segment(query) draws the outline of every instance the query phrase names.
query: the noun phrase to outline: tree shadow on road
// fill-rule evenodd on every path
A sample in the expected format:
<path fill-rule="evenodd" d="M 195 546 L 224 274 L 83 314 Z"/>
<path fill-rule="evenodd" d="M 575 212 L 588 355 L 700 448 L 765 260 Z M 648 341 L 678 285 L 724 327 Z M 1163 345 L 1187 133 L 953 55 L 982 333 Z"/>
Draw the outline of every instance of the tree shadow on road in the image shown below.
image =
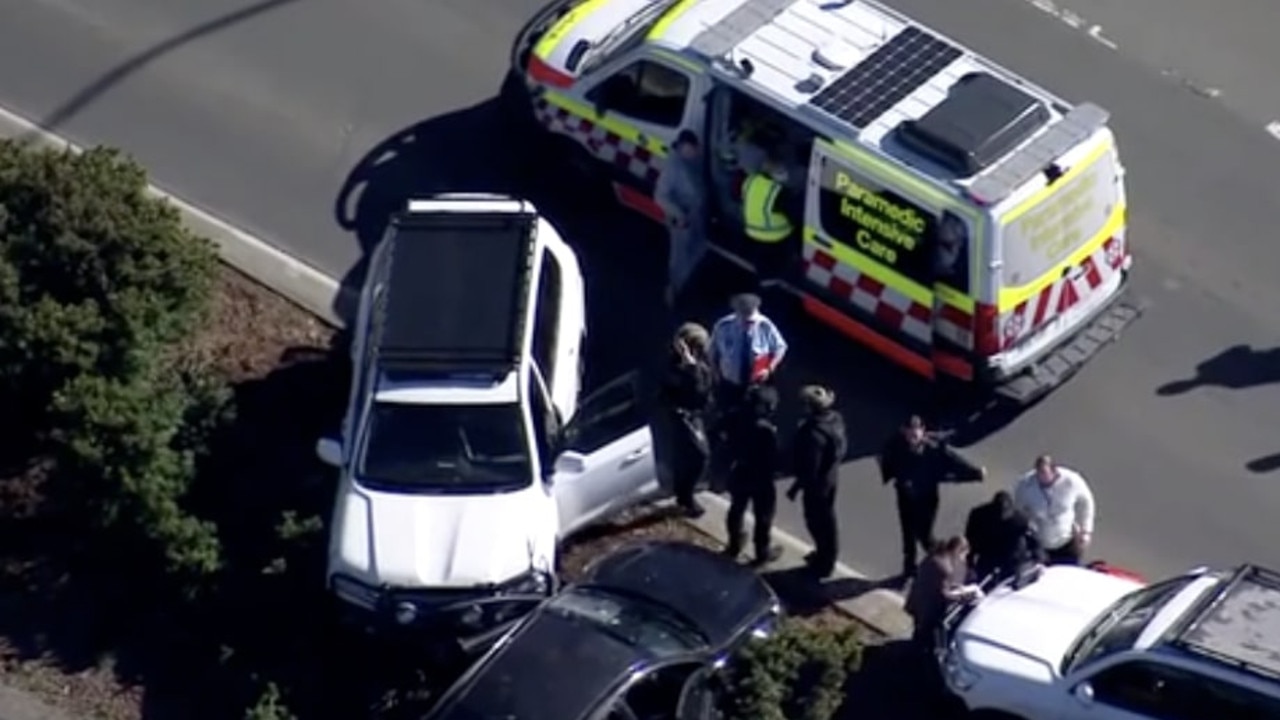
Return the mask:
<path fill-rule="evenodd" d="M 1232 347 L 1198 364 L 1193 377 L 1167 383 L 1156 390 L 1159 396 L 1181 395 L 1199 388 L 1210 387 L 1238 390 L 1280 382 L 1280 347 L 1262 350 L 1241 344 Z"/>
<path fill-rule="evenodd" d="M 506 127 L 501 96 L 496 96 L 478 104 L 422 121 L 391 136 L 370 150 L 348 174 L 335 200 L 334 216 L 338 226 L 352 234 L 361 251 L 360 260 L 341 282 L 347 290 L 359 290 L 369 255 L 381 239 L 391 214 L 404 209 L 407 200 L 444 192 L 487 192 L 521 194 L 517 175 L 525 162 L 526 149 Z M 352 308 L 335 308 L 341 317 Z"/>
<path fill-rule="evenodd" d="M 200 39 L 292 4 L 300 0 L 262 0 L 256 3 L 206 22 L 150 47 L 107 71 L 41 120 L 38 125 L 47 130 L 54 130 L 65 124 L 98 99 L 131 76 L 168 54 Z"/>

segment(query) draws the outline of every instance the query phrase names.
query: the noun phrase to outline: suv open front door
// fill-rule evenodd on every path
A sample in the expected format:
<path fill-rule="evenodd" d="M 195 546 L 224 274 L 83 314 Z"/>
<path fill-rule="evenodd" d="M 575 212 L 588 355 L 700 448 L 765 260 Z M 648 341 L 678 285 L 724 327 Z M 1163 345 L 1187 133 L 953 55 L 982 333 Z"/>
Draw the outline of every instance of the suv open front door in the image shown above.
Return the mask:
<path fill-rule="evenodd" d="M 560 535 L 564 537 L 611 514 L 655 495 L 659 492 L 652 436 L 636 373 L 631 373 L 602 386 L 579 404 L 578 411 L 565 427 L 561 435 L 560 452 L 555 462 L 552 478 L 553 490 L 560 517 Z"/>

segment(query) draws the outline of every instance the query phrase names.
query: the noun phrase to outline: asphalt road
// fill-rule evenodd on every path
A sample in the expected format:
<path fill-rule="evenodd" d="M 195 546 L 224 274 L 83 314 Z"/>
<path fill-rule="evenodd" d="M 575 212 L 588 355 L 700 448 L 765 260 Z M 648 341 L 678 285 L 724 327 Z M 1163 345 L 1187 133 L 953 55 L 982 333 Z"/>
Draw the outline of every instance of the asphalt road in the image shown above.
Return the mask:
<path fill-rule="evenodd" d="M 1280 145 L 1262 129 L 1272 114 L 1280 115 L 1280 91 L 1266 81 L 1280 62 L 1262 36 L 1280 13 L 1257 0 L 1236 0 L 1216 11 L 1187 2 L 1081 3 L 1080 15 L 1095 13 L 1114 49 L 1023 0 L 904 0 L 897 6 L 1073 99 L 1092 99 L 1111 109 L 1130 177 L 1131 239 L 1138 252 L 1136 291 L 1153 303 L 1146 317 L 1067 386 L 972 448 L 994 473 L 987 487 L 954 488 L 944 510 L 943 526 L 955 528 L 966 506 L 1025 468 L 1034 454 L 1046 449 L 1090 476 L 1101 503 L 1096 555 L 1158 575 L 1201 563 L 1280 562 L 1273 529 L 1280 510 L 1280 386 L 1278 341 L 1280 249 L 1269 234 L 1275 207 L 1280 207 Z M 335 274 L 347 275 L 377 234 L 385 213 L 410 191 L 515 187 L 521 159 L 507 150 L 493 97 L 502 79 L 509 41 L 539 0 L 275 0 L 263 3 L 117 0 L 5 0 L 0 35 L 0 103 L 84 142 L 124 146 L 148 166 L 159 184 Z M 857 438 L 841 500 L 845 559 L 874 575 L 894 571 L 898 560 L 889 495 L 879 487 L 866 456 L 920 388 L 907 377 L 805 323 L 790 328 L 798 350 L 788 362 L 788 383 L 821 378 L 838 385 Z M 665 321 L 656 313 L 662 245 L 642 223 L 549 195 L 545 207 L 583 253 L 594 311 L 592 351 L 599 367 L 620 368 Z M 1222 87 L 1218 98 L 1206 97 L 1181 78 Z M 798 529 L 793 507 L 783 521 Z M 1166 63 L 1184 75 L 1161 74 Z"/>

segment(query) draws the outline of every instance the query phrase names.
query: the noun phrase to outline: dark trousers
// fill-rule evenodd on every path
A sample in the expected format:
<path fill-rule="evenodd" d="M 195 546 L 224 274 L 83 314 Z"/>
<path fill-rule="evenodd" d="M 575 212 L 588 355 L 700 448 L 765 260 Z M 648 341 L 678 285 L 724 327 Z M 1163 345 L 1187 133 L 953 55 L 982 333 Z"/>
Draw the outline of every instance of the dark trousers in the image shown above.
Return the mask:
<path fill-rule="evenodd" d="M 908 576 L 913 575 L 916 566 L 918 547 L 927 553 L 934 541 L 933 532 L 939 505 L 939 496 L 936 492 L 912 493 L 897 491 L 897 509 L 903 560 L 903 573 Z"/>
<path fill-rule="evenodd" d="M 730 505 L 726 518 L 726 527 L 729 538 L 728 552 L 733 555 L 740 553 L 744 537 L 743 526 L 746 511 L 750 508 L 754 516 L 753 543 L 757 558 L 765 559 L 768 554 L 771 542 L 771 532 L 777 505 L 776 487 L 770 479 L 757 479 L 753 482 L 740 482 L 735 478 L 730 481 Z"/>
<path fill-rule="evenodd" d="M 1069 541 L 1060 547 L 1047 549 L 1045 551 L 1046 564 L 1051 565 L 1078 565 L 1082 564 L 1082 556 L 1079 546 L 1073 541 Z"/>
<path fill-rule="evenodd" d="M 835 510 L 835 489 L 824 491 L 805 491 L 802 500 L 804 522 L 814 544 L 814 551 L 811 562 L 813 569 L 824 575 L 832 573 L 838 557 L 838 525 Z"/>

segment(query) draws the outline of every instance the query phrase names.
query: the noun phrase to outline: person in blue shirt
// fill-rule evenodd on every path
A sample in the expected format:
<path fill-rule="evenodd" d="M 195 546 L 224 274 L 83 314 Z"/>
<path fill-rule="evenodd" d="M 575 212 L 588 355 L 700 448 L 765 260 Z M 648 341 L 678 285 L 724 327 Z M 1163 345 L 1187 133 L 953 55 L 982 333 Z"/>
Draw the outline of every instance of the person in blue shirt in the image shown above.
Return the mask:
<path fill-rule="evenodd" d="M 788 344 L 774 322 L 760 311 L 762 298 L 752 292 L 733 295 L 730 302 L 732 312 L 716 322 L 711 333 L 710 361 L 717 380 L 716 399 L 720 413 L 729 411 L 745 397 L 746 391 L 751 386 L 770 382 L 786 356 Z"/>

